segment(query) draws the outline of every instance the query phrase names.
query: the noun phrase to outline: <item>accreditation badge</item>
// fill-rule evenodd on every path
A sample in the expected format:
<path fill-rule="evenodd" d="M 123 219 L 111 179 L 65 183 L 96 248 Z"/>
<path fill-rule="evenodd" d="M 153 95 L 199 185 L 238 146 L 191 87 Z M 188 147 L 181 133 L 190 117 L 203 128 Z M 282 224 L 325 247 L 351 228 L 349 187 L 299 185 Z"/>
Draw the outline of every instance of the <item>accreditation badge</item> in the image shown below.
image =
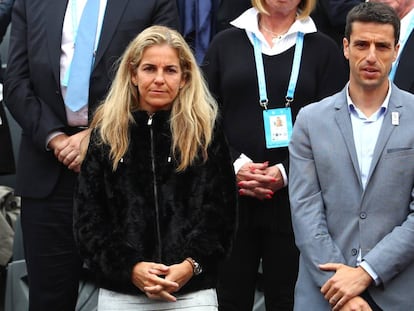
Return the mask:
<path fill-rule="evenodd" d="M 270 109 L 263 110 L 264 125 L 265 132 L 266 146 L 269 149 L 274 148 L 287 147 L 289 143 L 292 133 L 293 127 L 292 116 L 290 106 L 285 108 Z"/>

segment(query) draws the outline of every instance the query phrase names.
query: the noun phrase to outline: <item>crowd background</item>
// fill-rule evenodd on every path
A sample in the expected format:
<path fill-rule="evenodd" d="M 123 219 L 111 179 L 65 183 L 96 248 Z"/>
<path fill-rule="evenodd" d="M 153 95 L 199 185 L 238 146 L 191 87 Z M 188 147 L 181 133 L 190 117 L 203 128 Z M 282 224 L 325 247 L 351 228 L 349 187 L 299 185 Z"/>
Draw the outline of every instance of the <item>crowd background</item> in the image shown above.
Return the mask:
<path fill-rule="evenodd" d="M 176 0 L 179 11 L 181 27 L 180 31 L 193 48 L 199 62 L 201 63 L 208 46 L 212 39 L 218 32 L 231 27 L 230 22 L 251 6 L 251 0 Z M 360 0 L 347 1 L 337 0 L 320 0 L 311 15 L 317 26 L 318 30 L 324 32 L 331 37 L 341 46 L 341 41 L 346 14 L 350 8 L 360 2 Z M 14 155 L 17 156 L 20 132 L 20 128 L 14 120 L 6 110 L 11 129 L 11 133 Z M 0 52 L 3 71 L 7 65 L 8 44 L 9 36 L 9 27 L 0 46 Z M 8 185 L 13 187 L 15 184 L 15 176 L 12 172 L 5 174 L 0 174 L 0 184 Z"/>
<path fill-rule="evenodd" d="M 201 64 L 209 44 L 214 36 L 220 31 L 229 27 L 229 22 L 238 16 L 244 11 L 251 6 L 251 0 L 176 0 L 180 15 L 181 27 L 181 32 L 192 46 L 198 61 Z M 346 14 L 352 7 L 361 2 L 360 0 L 347 1 L 341 0 L 320 0 L 315 10 L 311 15 L 320 31 L 324 32 L 328 35 L 341 47 Z M 9 123 L 14 153 L 16 158 L 18 151 L 19 138 L 21 130 L 18 125 L 6 110 Z M 395 8 L 399 14 L 400 18 L 408 17 L 412 19 L 413 5 L 410 1 L 391 1 L 391 5 L 395 3 Z M 397 85 L 412 92 L 414 91 L 412 80 L 413 78 L 403 76 L 403 73 L 408 72 L 408 65 L 400 70 L 402 73 L 398 76 Z M 401 50 L 402 57 L 407 55 L 414 46 L 414 36 L 410 30 L 406 34 L 406 43 L 402 52 Z M 8 39 L 8 32 L 0 47 L 0 52 L 2 56 L 2 67 L 6 67 L 7 61 Z M 0 184 L 15 187 L 15 174 L 5 174 L 0 176 Z M 4 290 L 4 280 L 0 280 L 0 310 L 2 310 L 3 304 L 1 300 Z M 414 66 L 412 61 L 410 66 Z"/>
<path fill-rule="evenodd" d="M 197 49 L 195 43 L 196 37 L 205 36 L 204 31 L 195 29 L 196 20 L 195 12 L 197 3 L 205 4 L 211 2 L 211 11 L 207 13 L 205 26 L 209 43 L 216 33 L 231 26 L 230 22 L 245 10 L 251 7 L 251 0 L 193 0 L 187 1 L 181 0 L 177 0 L 177 4 L 180 12 L 181 32 L 192 45 L 195 51 Z M 336 43 L 342 47 L 343 28 L 345 24 L 345 18 L 349 9 L 362 1 L 358 0 L 349 1 L 337 0 L 320 0 L 311 15 L 317 26 L 318 30 L 323 32 L 332 37 Z M 16 157 L 20 130 L 17 124 L 6 111 L 10 125 L 14 153 Z M 7 65 L 8 42 L 9 36 L 9 28 L 0 46 L 0 51 L 2 66 L 2 71 Z M 0 175 L 0 183 L 3 184 L 13 186 L 15 183 L 14 175 L 9 173 Z M 407 7 L 407 10 L 399 16 L 403 18 L 411 12 L 412 8 L 408 7 L 414 5 L 409 1 L 404 1 L 399 5 L 399 1 L 392 1 L 398 7 Z M 414 44 L 410 43 L 405 45 L 407 50 L 411 50 Z M 414 36 L 411 35 L 408 40 L 413 41 Z M 206 10 L 200 13 L 206 14 Z"/>

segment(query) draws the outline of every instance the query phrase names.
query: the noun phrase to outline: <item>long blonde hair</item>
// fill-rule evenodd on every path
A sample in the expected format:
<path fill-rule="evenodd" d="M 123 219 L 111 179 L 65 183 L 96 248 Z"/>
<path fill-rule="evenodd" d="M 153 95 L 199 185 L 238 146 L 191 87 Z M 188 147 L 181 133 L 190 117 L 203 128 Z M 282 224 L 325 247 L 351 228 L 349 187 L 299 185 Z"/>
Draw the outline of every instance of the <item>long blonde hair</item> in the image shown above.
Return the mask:
<path fill-rule="evenodd" d="M 172 151 L 178 162 L 177 171 L 183 171 L 189 166 L 201 155 L 203 160 L 207 160 L 207 149 L 212 139 L 214 125 L 217 114 L 217 105 L 208 88 L 190 48 L 182 36 L 176 31 L 163 26 L 151 26 L 140 33 L 129 45 L 122 56 L 112 85 L 106 98 L 95 114 L 91 126 L 93 128 L 98 128 L 102 142 L 110 146 L 110 156 L 113 166 L 113 170 L 116 170 L 118 163 L 127 151 L 129 143 L 129 126 L 134 122 L 132 112 L 139 109 L 139 94 L 137 88 L 131 81 L 131 76 L 135 74 L 146 48 L 157 45 L 167 45 L 177 50 L 180 64 L 185 83 L 172 105 L 170 121 L 170 127 L 172 135 Z"/>

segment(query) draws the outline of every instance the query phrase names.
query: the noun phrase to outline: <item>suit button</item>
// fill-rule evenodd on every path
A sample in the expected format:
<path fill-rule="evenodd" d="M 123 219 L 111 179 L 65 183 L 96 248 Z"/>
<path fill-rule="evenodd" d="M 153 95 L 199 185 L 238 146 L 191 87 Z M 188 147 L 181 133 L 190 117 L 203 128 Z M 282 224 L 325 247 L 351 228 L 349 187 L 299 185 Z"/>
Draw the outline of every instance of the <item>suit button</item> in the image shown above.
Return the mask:
<path fill-rule="evenodd" d="M 356 256 L 358 254 L 358 250 L 354 248 L 351 250 L 351 252 L 352 256 Z"/>
<path fill-rule="evenodd" d="M 366 219 L 367 215 L 365 212 L 361 212 L 360 214 L 360 218 L 362 219 Z"/>

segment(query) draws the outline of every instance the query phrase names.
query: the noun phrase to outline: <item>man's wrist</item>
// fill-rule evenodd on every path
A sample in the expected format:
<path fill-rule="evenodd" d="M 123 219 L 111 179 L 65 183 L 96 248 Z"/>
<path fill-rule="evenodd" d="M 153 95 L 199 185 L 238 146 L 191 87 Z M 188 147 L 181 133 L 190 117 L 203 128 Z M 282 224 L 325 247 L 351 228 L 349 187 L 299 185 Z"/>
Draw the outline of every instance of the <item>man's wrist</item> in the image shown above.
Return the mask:
<path fill-rule="evenodd" d="M 367 286 L 365 287 L 367 287 L 373 283 L 376 285 L 378 285 L 380 283 L 377 275 L 373 269 L 371 268 L 367 262 L 363 261 L 358 267 L 362 272 L 362 276 Z"/>
<path fill-rule="evenodd" d="M 51 132 L 47 137 L 46 142 L 46 150 L 49 151 L 53 150 L 54 148 L 51 143 L 54 138 L 61 135 L 65 135 L 65 133 L 61 131 L 53 131 L 55 132 Z"/>

